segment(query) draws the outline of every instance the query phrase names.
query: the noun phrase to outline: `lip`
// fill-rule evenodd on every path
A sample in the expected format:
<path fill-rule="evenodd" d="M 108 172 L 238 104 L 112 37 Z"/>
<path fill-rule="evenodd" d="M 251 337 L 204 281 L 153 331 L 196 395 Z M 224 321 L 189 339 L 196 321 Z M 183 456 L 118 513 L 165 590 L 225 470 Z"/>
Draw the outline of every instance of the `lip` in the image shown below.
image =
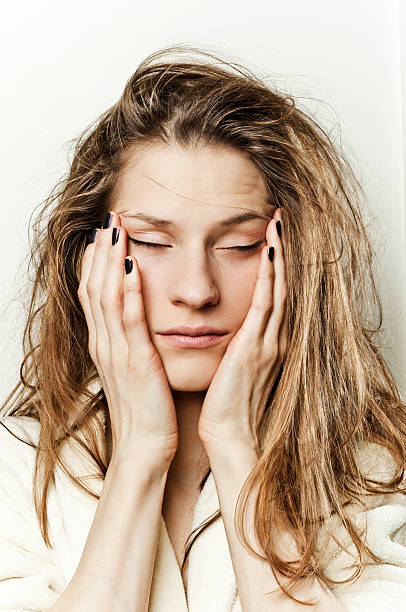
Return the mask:
<path fill-rule="evenodd" d="M 171 328 L 162 332 L 158 332 L 159 335 L 163 337 L 168 344 L 175 346 L 186 348 L 203 348 L 217 344 L 228 334 L 228 331 L 222 330 L 209 326 L 201 326 L 194 328 L 187 326 L 180 326 L 175 328 Z"/>
<path fill-rule="evenodd" d="M 203 348 L 217 344 L 222 341 L 226 334 L 217 334 L 195 335 L 195 336 L 183 334 L 174 334 L 159 334 L 169 345 L 176 346 L 186 348 Z"/>
<path fill-rule="evenodd" d="M 162 332 L 157 332 L 161 335 L 179 335 L 195 337 L 198 336 L 216 335 L 221 336 L 226 334 L 228 330 L 223 330 L 217 329 L 213 327 L 203 325 L 195 328 L 187 326 L 181 326 L 169 329 Z"/>

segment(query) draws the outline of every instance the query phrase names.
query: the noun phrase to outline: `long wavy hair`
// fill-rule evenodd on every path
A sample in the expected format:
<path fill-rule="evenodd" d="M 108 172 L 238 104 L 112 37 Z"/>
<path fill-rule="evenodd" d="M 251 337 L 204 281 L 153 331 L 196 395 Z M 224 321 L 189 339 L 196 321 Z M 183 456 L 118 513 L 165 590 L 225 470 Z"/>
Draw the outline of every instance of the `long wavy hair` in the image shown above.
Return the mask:
<path fill-rule="evenodd" d="M 19 381 L 1 407 L 0 413 L 9 416 L 29 416 L 41 422 L 34 476 L 35 507 L 44 540 L 49 548 L 47 496 L 56 465 L 62 465 L 61 443 L 71 436 L 86 452 L 104 479 L 112 454 L 111 427 L 107 402 L 88 350 L 88 330 L 77 294 L 83 253 L 90 229 L 101 226 L 105 212 L 111 209 L 116 182 L 133 148 L 140 144 L 175 143 L 187 148 L 199 145 L 226 145 L 246 154 L 262 173 L 272 202 L 283 209 L 283 239 L 287 278 L 286 312 L 288 348 L 256 433 L 261 455 L 243 488 L 236 509 L 238 531 L 245 545 L 255 554 L 244 534 L 244 512 L 249 495 L 255 493 L 255 535 L 284 593 L 297 602 L 290 590 L 309 575 L 316 575 L 328 585 L 336 582 L 326 576 L 316 553 L 317 533 L 323 521 L 335 513 L 356 547 L 358 558 L 353 575 L 343 582 L 357 579 L 363 569 L 362 553 L 368 552 L 375 563 L 382 561 L 371 552 L 347 510 L 350 502 L 363 504 L 364 493 L 383 494 L 401 491 L 406 461 L 406 408 L 374 337 L 382 325 L 382 309 L 373 274 L 374 251 L 367 236 L 362 206 L 366 196 L 344 152 L 309 113 L 300 110 L 292 95 L 283 93 L 239 64 L 194 47 L 177 45 L 159 50 L 146 58 L 127 82 L 119 100 L 75 139 L 74 155 L 68 171 L 43 203 L 33 225 L 29 267 L 35 271 L 23 340 L 24 354 Z M 372 440 L 389 450 L 396 462 L 392 480 L 370 479 L 361 472 L 358 452 L 361 445 Z M 296 562 L 286 562 L 276 553 L 280 524 L 278 516 L 294 537 L 300 554 Z M 200 532 L 221 516 L 220 509 L 188 536 L 184 561 Z M 100 498 L 71 472 L 72 481 L 88 494 Z M 201 490 L 210 470 L 200 484 Z"/>

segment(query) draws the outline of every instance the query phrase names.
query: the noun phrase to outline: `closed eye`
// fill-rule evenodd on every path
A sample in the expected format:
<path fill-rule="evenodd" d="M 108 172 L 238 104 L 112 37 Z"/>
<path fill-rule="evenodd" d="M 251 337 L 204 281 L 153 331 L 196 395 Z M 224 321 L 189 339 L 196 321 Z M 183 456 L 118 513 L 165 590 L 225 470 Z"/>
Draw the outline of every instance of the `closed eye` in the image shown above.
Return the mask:
<path fill-rule="evenodd" d="M 261 240 L 257 242 L 249 245 L 239 246 L 228 247 L 220 250 L 227 250 L 244 251 L 253 250 L 259 247 L 259 246 L 265 241 Z M 136 244 L 141 245 L 152 248 L 162 248 L 166 247 L 170 248 L 171 245 L 167 245 L 156 243 L 141 241 L 131 237 L 129 237 L 129 240 Z"/>

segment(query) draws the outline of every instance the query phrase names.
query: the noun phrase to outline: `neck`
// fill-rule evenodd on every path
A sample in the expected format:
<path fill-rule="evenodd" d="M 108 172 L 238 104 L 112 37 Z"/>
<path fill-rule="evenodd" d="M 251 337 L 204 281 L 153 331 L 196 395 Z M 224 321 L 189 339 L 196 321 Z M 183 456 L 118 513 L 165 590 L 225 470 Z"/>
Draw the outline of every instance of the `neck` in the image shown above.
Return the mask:
<path fill-rule="evenodd" d="M 169 469 L 167 479 L 167 486 L 186 491 L 192 491 L 198 489 L 200 483 L 209 466 L 208 458 L 203 446 L 198 435 L 198 423 L 203 402 L 205 396 L 205 392 L 192 392 L 172 391 L 177 415 L 178 427 L 178 448 Z"/>

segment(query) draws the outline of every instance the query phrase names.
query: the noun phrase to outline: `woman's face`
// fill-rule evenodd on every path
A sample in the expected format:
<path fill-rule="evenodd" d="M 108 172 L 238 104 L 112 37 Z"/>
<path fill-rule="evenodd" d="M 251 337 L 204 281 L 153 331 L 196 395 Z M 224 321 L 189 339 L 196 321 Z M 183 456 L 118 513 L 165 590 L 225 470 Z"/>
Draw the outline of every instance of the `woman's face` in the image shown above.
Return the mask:
<path fill-rule="evenodd" d="M 241 326 L 249 309 L 255 285 L 261 250 L 264 246 L 266 229 L 275 208 L 268 201 L 268 194 L 262 176 L 254 163 L 237 150 L 223 147 L 211 148 L 202 147 L 188 152 L 178 146 L 154 145 L 149 148 L 139 148 L 133 155 L 118 180 L 116 198 L 112 208 L 120 215 L 122 225 L 128 232 L 128 253 L 137 259 L 140 270 L 146 319 L 151 339 L 162 360 L 171 388 L 178 391 L 202 391 L 207 389 L 230 341 Z M 173 344 L 174 337 L 162 335 L 168 329 L 181 326 L 196 328 L 203 325 L 213 327 L 226 333 L 218 338 L 215 344 L 203 347 L 187 347 Z M 135 244 L 130 238 L 165 246 L 157 247 Z M 231 218 L 251 213 L 252 218 L 232 223 Z M 135 217 L 140 214 L 166 221 L 165 224 Z M 249 250 L 237 250 L 232 247 L 259 245 Z"/>

